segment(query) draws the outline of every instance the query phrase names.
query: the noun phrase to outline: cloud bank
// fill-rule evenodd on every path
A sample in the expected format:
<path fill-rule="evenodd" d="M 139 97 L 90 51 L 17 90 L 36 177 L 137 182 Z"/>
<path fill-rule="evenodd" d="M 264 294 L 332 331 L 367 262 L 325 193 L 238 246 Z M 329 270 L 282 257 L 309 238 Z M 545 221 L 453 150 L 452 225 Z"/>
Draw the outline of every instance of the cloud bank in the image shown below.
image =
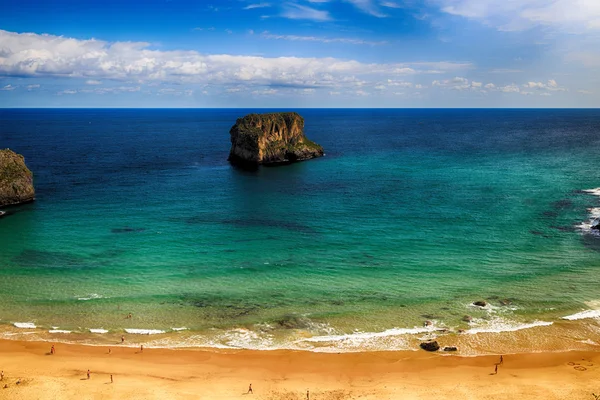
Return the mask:
<path fill-rule="evenodd" d="M 102 79 L 143 83 L 198 84 L 228 86 L 242 85 L 255 86 L 312 88 L 317 87 L 351 87 L 404 75 L 410 75 L 458 71 L 472 68 L 470 63 L 441 62 L 376 64 L 332 58 L 266 57 L 221 54 L 208 55 L 186 50 L 164 51 L 152 49 L 147 42 L 108 42 L 94 39 L 82 40 L 44 34 L 7 32 L 0 30 L 0 76 L 30 77 L 81 78 L 89 85 L 98 85 Z"/>

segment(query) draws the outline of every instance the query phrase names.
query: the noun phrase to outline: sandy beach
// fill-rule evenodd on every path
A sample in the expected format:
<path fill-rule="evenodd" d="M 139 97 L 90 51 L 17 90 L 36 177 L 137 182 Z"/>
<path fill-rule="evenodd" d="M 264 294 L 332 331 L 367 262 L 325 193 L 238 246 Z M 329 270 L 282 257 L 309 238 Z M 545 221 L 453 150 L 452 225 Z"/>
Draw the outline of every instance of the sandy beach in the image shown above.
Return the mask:
<path fill-rule="evenodd" d="M 0 397 L 4 399 L 229 399 L 251 397 L 264 400 L 295 399 L 311 399 L 463 399 L 593 399 L 592 393 L 600 394 L 600 353 L 585 352 L 542 353 L 505 355 L 503 364 L 498 366 L 498 374 L 493 373 L 499 356 L 459 357 L 419 352 L 375 352 L 332 354 L 286 351 L 231 351 L 190 349 L 180 350 L 128 347 L 117 344 L 113 346 L 91 346 L 55 344 L 56 354 L 50 355 L 51 342 L 32 342 L 1 340 L 0 345 L 0 368 L 5 372 Z M 251 382 L 254 394 L 246 394 Z M 88 368 L 91 375 L 89 381 L 86 375 Z"/>

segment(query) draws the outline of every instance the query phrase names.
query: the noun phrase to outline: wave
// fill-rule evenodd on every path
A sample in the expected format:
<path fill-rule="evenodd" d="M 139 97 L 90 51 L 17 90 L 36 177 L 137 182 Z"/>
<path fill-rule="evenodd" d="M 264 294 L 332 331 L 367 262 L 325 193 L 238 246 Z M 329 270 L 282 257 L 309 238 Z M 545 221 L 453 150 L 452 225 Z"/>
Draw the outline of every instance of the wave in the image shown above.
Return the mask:
<path fill-rule="evenodd" d="M 102 295 L 94 293 L 87 295 L 87 297 L 78 297 L 77 300 L 82 301 L 86 301 L 95 299 L 99 299 L 104 298 Z"/>
<path fill-rule="evenodd" d="M 430 326 L 428 327 L 418 328 L 419 327 L 411 328 L 394 328 L 381 332 L 357 332 L 350 334 L 337 335 L 317 336 L 299 340 L 301 342 L 326 342 L 343 341 L 366 340 L 370 339 L 405 335 L 427 333 L 433 333 L 441 329 Z"/>
<path fill-rule="evenodd" d="M 125 331 L 130 334 L 150 335 L 157 334 L 162 334 L 167 332 L 163 330 L 151 329 L 136 329 L 126 328 Z"/>
<path fill-rule="evenodd" d="M 180 327 L 178 328 L 170 328 L 174 331 L 181 331 L 188 330 L 188 328 L 186 327 Z"/>
<path fill-rule="evenodd" d="M 34 323 L 30 322 L 15 322 L 13 325 L 18 328 L 29 329 L 35 329 L 36 327 L 36 325 Z"/>
<path fill-rule="evenodd" d="M 52 329 L 47 332 L 49 333 L 62 333 L 67 334 L 72 332 L 68 330 Z"/>
<path fill-rule="evenodd" d="M 589 189 L 583 190 L 583 192 L 598 196 L 600 196 L 600 188 L 596 188 L 594 189 Z"/>
<path fill-rule="evenodd" d="M 588 209 L 589 215 L 589 219 L 580 223 L 577 227 L 579 229 L 585 234 L 600 235 L 600 231 L 598 228 L 600 225 L 600 208 L 596 207 Z M 591 189 L 583 190 L 583 192 L 591 194 L 596 196 L 600 196 L 600 188 Z"/>
<path fill-rule="evenodd" d="M 495 318 L 490 321 L 486 321 L 486 324 L 483 326 L 477 326 L 464 331 L 465 334 L 492 333 L 513 332 L 526 329 L 529 329 L 542 326 L 548 326 L 553 325 L 553 322 L 541 321 L 536 321 L 529 323 L 519 323 L 501 318 Z"/>
<path fill-rule="evenodd" d="M 599 318 L 600 316 L 600 310 L 587 310 L 581 312 L 563 317 L 562 318 L 562 319 L 567 320 L 576 320 L 594 318 Z"/>
<path fill-rule="evenodd" d="M 92 333 L 96 333 L 101 334 L 108 333 L 109 331 L 105 329 L 101 328 L 93 328 L 95 329 L 90 329 L 88 330 Z"/>

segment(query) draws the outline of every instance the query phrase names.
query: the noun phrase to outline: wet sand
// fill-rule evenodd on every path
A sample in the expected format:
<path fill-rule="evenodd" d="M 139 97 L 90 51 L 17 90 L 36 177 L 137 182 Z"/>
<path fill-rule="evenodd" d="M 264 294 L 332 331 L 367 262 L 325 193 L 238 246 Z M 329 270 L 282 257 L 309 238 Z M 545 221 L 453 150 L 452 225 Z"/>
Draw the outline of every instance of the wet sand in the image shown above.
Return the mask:
<path fill-rule="evenodd" d="M 331 400 L 342 399 L 547 399 L 593 400 L 592 393 L 600 394 L 600 352 L 531 353 L 504 356 L 504 364 L 498 366 L 498 373 L 494 374 L 495 365 L 499 360 L 499 356 L 462 357 L 428 353 L 423 351 L 375 352 L 331 354 L 294 351 L 268 351 L 197 349 L 165 349 L 126 347 L 116 343 L 112 346 L 89 346 L 55 343 L 56 354 L 50 355 L 51 342 L 0 340 L 0 367 L 5 373 L 0 390 L 0 399 L 219 399 L 252 398 L 270 400 L 306 399 L 308 389 L 311 399 Z M 251 382 L 254 394 L 246 394 Z M 85 375 L 88 369 L 92 372 L 89 381 Z M 115 382 L 109 382 L 111 373 Z"/>

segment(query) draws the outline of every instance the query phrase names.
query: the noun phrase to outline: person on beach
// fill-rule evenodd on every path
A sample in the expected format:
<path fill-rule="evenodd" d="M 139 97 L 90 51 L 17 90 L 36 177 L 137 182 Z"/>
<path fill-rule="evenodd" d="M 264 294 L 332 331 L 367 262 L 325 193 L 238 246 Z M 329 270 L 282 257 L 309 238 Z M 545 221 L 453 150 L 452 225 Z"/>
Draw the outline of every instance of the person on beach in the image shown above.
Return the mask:
<path fill-rule="evenodd" d="M 113 383 L 113 376 L 111 373 L 110 378 L 111 383 Z"/>
<path fill-rule="evenodd" d="M 252 385 L 250 382 L 249 387 L 247 394 L 253 394 Z"/>
<path fill-rule="evenodd" d="M 121 339 L 121 343 L 124 343 L 125 338 L 122 334 Z"/>
<path fill-rule="evenodd" d="M 87 378 L 89 381 L 90 378 L 90 374 L 91 376 L 90 371 L 88 368 L 87 373 Z"/>
<path fill-rule="evenodd" d="M 309 398 L 309 391 L 307 388 L 307 391 L 306 396 L 307 400 L 311 400 Z"/>
<path fill-rule="evenodd" d="M 4 377 L 4 374 L 3 369 L 0 373 L 0 381 L 2 381 Z"/>
<path fill-rule="evenodd" d="M 498 372 L 498 366 L 496 363 L 495 368 L 495 374 L 499 373 Z"/>
<path fill-rule="evenodd" d="M 55 347 L 56 346 L 52 345 L 50 353 L 53 355 L 55 354 Z"/>
<path fill-rule="evenodd" d="M 141 345 L 140 348 L 140 352 L 143 352 L 143 345 Z"/>
<path fill-rule="evenodd" d="M 499 364 L 501 364 L 502 366 L 503 362 L 503 355 L 500 356 L 500 360 Z"/>
<path fill-rule="evenodd" d="M 109 347 L 108 352 L 109 356 L 111 354 L 111 350 Z"/>

